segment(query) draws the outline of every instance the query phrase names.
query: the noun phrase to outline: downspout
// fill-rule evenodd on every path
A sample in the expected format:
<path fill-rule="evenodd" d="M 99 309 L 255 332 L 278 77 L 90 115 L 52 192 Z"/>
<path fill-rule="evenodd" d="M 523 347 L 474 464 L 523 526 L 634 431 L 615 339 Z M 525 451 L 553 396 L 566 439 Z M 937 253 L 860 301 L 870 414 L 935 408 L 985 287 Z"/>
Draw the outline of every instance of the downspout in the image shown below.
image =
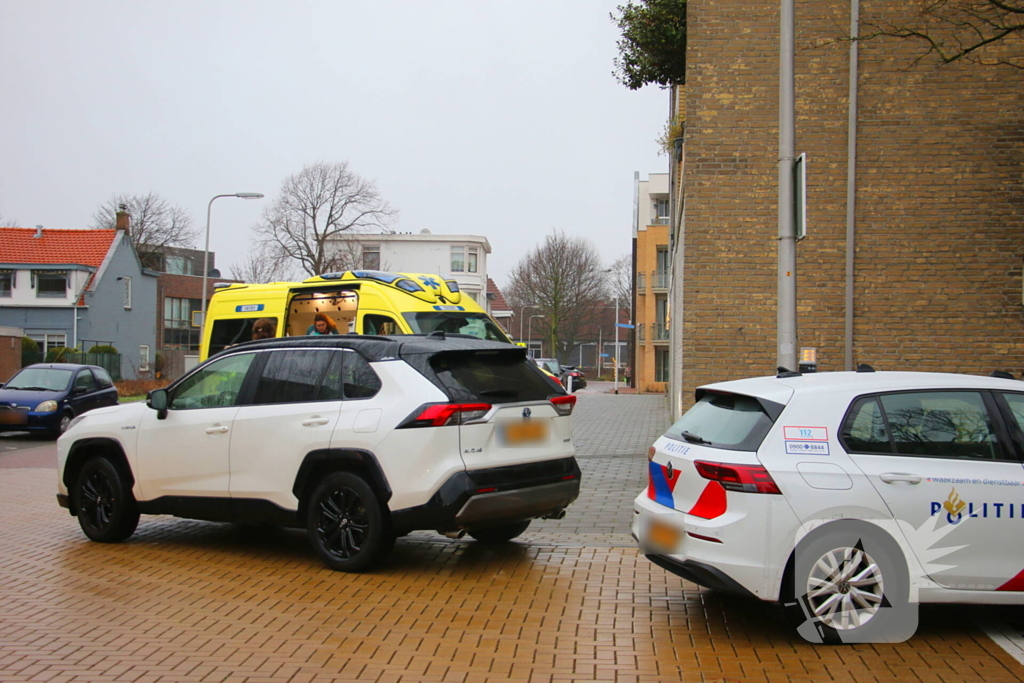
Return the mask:
<path fill-rule="evenodd" d="M 853 349 L 854 286 L 856 191 L 858 99 L 859 20 L 860 0 L 851 0 L 851 34 L 849 62 L 848 147 L 846 232 L 846 263 L 844 365 L 845 370 L 850 371 L 854 370 Z"/>

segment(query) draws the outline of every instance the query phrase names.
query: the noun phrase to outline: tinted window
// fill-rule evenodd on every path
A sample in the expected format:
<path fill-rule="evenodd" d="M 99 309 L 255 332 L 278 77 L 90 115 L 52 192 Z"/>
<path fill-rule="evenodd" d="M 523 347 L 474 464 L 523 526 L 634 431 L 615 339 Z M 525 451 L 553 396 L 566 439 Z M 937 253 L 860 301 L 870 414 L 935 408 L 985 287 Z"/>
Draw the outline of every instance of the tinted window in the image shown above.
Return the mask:
<path fill-rule="evenodd" d="M 89 369 L 82 369 L 76 378 L 74 386 L 76 390 L 92 391 L 96 389 L 96 383 Z"/>
<path fill-rule="evenodd" d="M 430 358 L 430 366 L 436 378 L 435 382 L 453 401 L 484 401 L 490 403 L 508 403 L 522 401 L 546 400 L 550 396 L 561 391 L 530 361 L 520 354 L 497 352 L 478 352 L 474 353 L 441 353 Z"/>
<path fill-rule="evenodd" d="M 869 453 L 892 453 L 892 448 L 881 409 L 876 398 L 872 397 L 858 399 L 850 411 L 841 429 L 841 438 L 845 448 L 848 452 Z"/>
<path fill-rule="evenodd" d="M 880 399 L 896 449 L 898 454 L 956 458 L 1001 459 L 1003 454 L 995 433 L 990 416 L 981 394 L 977 392 L 920 392 L 883 395 Z"/>
<path fill-rule="evenodd" d="M 209 352 L 210 356 L 228 347 L 254 338 L 254 327 L 257 322 L 267 320 L 264 318 L 246 318 L 242 319 L 223 319 L 213 321 Z"/>
<path fill-rule="evenodd" d="M 93 373 L 98 383 L 99 387 L 104 388 L 112 386 L 113 382 L 106 370 L 99 368 L 94 368 Z"/>
<path fill-rule="evenodd" d="M 343 356 L 344 360 L 342 371 L 344 398 L 349 399 L 368 398 L 377 394 L 381 387 L 381 381 L 367 361 L 358 353 L 349 351 L 339 355 Z"/>
<path fill-rule="evenodd" d="M 274 351 L 269 354 L 255 389 L 254 402 L 258 404 L 297 403 L 319 400 L 318 390 L 333 357 L 341 354 L 330 351 L 303 350 L 293 351 Z"/>
<path fill-rule="evenodd" d="M 664 434 L 671 438 L 731 450 L 756 451 L 774 423 L 757 400 L 748 396 L 707 392 Z"/>
<path fill-rule="evenodd" d="M 183 380 L 173 391 L 169 407 L 176 410 L 215 407 L 224 407 L 236 405 L 243 381 L 256 354 L 246 353 L 219 359 L 203 366 Z"/>

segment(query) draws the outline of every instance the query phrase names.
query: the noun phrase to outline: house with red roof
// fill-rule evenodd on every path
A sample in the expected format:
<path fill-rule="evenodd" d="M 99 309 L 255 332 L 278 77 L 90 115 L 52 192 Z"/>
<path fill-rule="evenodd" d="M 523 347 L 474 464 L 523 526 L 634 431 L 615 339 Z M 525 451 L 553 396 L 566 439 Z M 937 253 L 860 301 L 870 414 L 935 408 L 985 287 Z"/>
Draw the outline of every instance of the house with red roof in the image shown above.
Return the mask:
<path fill-rule="evenodd" d="M 121 375 L 125 380 L 147 375 L 155 353 L 157 273 L 142 266 L 129 238 L 129 216 L 118 213 L 117 229 L 57 229 L 0 227 L 0 326 L 22 328 L 25 335 L 37 341 L 43 351 L 66 346 L 86 351 L 93 345 L 114 345 L 121 354 Z"/>
<path fill-rule="evenodd" d="M 507 334 L 512 335 L 512 324 L 514 316 L 514 312 L 511 306 L 507 302 L 502 293 L 492 278 L 487 277 L 486 306 L 486 310 L 494 320 L 500 324 Z"/>

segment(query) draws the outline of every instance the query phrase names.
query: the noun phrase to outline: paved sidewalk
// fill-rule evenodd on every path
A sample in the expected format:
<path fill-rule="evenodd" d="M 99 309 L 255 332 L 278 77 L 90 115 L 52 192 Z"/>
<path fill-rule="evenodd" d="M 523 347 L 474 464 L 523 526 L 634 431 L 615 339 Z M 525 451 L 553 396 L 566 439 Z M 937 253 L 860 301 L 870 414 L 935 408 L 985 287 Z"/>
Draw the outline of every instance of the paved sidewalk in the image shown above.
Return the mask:
<path fill-rule="evenodd" d="M 0 682 L 283 683 L 362 681 L 378 683 L 561 682 L 576 681 L 741 683 L 774 683 L 831 681 L 945 683 L 960 681 L 1010 682 L 1024 680 L 1024 668 L 972 625 L 967 611 L 957 606 L 924 606 L 918 635 L 904 644 L 815 648 L 789 630 L 776 606 L 718 595 L 675 577 L 641 557 L 628 535 L 631 500 L 645 484 L 646 447 L 665 427 L 663 397 L 596 394 L 579 398 L 575 434 L 584 476 L 582 497 L 562 521 L 538 522 L 516 542 L 495 547 L 421 532 L 399 539 L 389 563 L 377 572 L 355 575 L 330 572 L 314 557 L 303 532 L 273 529 L 255 532 L 233 526 L 160 517 L 144 517 L 135 536 L 122 545 L 87 542 L 74 519 L 55 504 L 55 470 L 37 467 L 0 469 Z"/>

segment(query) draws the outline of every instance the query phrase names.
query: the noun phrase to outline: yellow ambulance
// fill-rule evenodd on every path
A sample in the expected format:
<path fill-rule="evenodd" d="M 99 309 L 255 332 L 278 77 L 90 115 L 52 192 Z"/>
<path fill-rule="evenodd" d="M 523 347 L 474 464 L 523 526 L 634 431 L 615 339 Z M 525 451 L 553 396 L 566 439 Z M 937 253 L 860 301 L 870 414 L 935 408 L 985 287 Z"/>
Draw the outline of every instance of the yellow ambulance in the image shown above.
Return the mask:
<path fill-rule="evenodd" d="M 254 332 L 270 337 L 299 336 L 311 333 L 318 314 L 327 315 L 339 333 L 378 334 L 427 334 L 439 330 L 472 335 L 482 339 L 512 343 L 500 326 L 470 296 L 463 296 L 456 281 L 443 279 L 439 275 L 361 270 L 326 274 L 297 282 L 279 282 L 267 284 L 220 284 L 210 299 L 201 350 L 201 361 L 229 346 L 254 338 Z"/>

